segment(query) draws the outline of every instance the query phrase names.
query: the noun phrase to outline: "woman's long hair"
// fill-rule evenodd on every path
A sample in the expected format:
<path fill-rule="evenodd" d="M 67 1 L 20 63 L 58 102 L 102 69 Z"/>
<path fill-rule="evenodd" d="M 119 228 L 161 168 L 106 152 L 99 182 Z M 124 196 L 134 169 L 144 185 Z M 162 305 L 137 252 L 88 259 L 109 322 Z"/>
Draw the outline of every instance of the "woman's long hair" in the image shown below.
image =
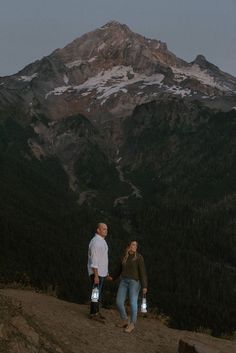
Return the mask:
<path fill-rule="evenodd" d="M 133 242 L 136 242 L 138 248 L 138 242 L 135 240 L 131 240 L 131 242 L 130 240 L 125 248 L 124 253 L 122 259 L 122 264 L 125 264 L 128 258 L 129 254 L 130 247 Z M 133 260 L 136 260 L 137 258 L 137 252 L 136 250 Z"/>

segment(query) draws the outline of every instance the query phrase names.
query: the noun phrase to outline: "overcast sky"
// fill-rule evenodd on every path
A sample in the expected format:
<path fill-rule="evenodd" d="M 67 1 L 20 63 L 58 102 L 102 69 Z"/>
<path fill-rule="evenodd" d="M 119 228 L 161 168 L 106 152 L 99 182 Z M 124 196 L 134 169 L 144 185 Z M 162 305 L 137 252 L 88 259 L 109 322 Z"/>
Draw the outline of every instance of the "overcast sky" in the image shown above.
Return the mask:
<path fill-rule="evenodd" d="M 86 32 L 96 29 L 111 20 L 116 20 L 129 26 L 131 30 L 150 38 L 155 38 L 167 43 L 168 49 L 181 58 L 189 62 L 195 59 L 196 55 L 203 54 L 208 60 L 216 65 L 221 69 L 236 76 L 236 0 L 95 0 L 1 0 L 0 21 L 0 46 L 1 50 L 0 61 L 0 76 L 14 74 L 28 64 L 49 54 L 56 48 L 61 48 Z"/>

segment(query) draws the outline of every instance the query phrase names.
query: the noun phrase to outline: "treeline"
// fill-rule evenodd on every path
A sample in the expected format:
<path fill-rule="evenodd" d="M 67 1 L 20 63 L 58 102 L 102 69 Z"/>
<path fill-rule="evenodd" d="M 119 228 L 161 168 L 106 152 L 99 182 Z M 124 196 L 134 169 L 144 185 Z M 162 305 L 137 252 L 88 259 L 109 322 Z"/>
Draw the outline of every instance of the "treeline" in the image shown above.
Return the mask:
<path fill-rule="evenodd" d="M 23 128 L 13 119 L 8 118 L 0 127 L 0 225 L 0 265 L 1 281 L 6 282 L 20 281 L 23 285 L 30 285 L 45 290 L 49 287 L 55 288 L 60 295 L 69 299 L 86 298 L 82 292 L 84 277 L 80 275 L 84 273 L 84 268 L 81 264 L 82 260 L 78 253 L 86 254 L 81 238 L 90 236 L 92 227 L 88 220 L 95 219 L 93 215 L 78 209 L 74 196 L 69 192 L 67 176 L 56 158 L 48 158 L 37 160 L 30 151 L 27 144 L 28 138 L 32 136 L 32 131 Z"/>
<path fill-rule="evenodd" d="M 233 332 L 236 327 L 236 264 L 235 219 L 236 199 L 232 198 L 217 206 L 206 205 L 197 208 L 192 205 L 183 205 L 177 203 L 163 206 L 158 208 L 150 208 L 133 215 L 132 220 L 133 230 L 136 237 L 140 241 L 141 251 L 144 255 L 146 260 L 149 278 L 149 298 L 151 306 L 170 316 L 172 326 L 184 329 L 196 329 L 200 327 L 211 328 L 213 335 L 219 335 L 225 332 Z"/>

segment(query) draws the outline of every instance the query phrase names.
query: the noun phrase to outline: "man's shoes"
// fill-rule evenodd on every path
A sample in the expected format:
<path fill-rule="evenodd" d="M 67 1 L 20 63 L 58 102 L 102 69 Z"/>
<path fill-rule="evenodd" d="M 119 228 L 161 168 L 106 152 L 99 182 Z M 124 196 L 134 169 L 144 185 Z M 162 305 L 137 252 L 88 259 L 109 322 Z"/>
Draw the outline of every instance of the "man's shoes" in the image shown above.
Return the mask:
<path fill-rule="evenodd" d="M 135 328 L 134 322 L 133 324 L 132 322 L 129 324 L 128 325 L 124 330 L 124 332 L 129 333 L 133 332 Z"/>
<path fill-rule="evenodd" d="M 126 328 L 129 324 L 129 320 L 127 319 L 123 320 L 120 321 L 120 322 L 116 324 L 116 327 L 122 328 Z"/>
<path fill-rule="evenodd" d="M 90 314 L 90 319 L 104 324 L 106 323 L 105 320 L 105 318 L 99 313 L 95 313 L 97 314 Z"/>
<path fill-rule="evenodd" d="M 106 316 L 105 318 L 99 311 L 96 315 L 98 315 L 101 319 L 106 320 Z"/>

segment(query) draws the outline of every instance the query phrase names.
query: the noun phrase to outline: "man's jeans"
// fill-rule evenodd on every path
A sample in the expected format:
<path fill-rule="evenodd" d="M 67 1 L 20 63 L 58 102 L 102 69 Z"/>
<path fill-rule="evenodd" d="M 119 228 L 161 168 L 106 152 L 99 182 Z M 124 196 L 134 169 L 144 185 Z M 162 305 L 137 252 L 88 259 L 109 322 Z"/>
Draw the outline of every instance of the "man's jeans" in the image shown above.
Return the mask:
<path fill-rule="evenodd" d="M 116 299 L 116 303 L 120 314 L 121 319 L 125 320 L 127 319 L 127 315 L 125 307 L 125 301 L 128 293 L 130 305 L 131 311 L 131 321 L 135 324 L 137 320 L 138 302 L 138 297 L 140 289 L 140 282 L 136 280 L 128 278 L 122 278 L 119 286 Z"/>
<path fill-rule="evenodd" d="M 90 309 L 90 315 L 91 315 L 95 314 L 99 312 L 99 302 L 101 301 L 101 297 L 103 285 L 105 277 L 100 277 L 99 275 L 99 283 L 98 287 L 99 291 L 99 298 L 98 302 L 92 302 L 91 300 Z M 92 275 L 90 276 L 91 282 L 91 293 L 94 286 L 94 275 Z"/>

